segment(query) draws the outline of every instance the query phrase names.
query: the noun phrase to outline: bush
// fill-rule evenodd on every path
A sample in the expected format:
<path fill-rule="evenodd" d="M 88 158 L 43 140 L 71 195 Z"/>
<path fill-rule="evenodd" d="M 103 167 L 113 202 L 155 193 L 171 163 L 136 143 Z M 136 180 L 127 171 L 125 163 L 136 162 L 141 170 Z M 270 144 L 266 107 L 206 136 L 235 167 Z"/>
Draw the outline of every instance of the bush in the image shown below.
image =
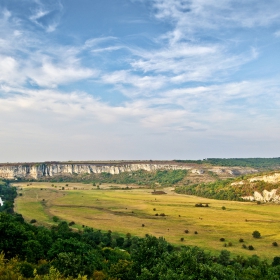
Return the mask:
<path fill-rule="evenodd" d="M 157 214 L 156 212 L 155 216 L 159 216 L 158 212 Z"/>
<path fill-rule="evenodd" d="M 254 238 L 261 238 L 261 235 L 259 231 L 254 231 L 252 234 Z"/>
<path fill-rule="evenodd" d="M 239 241 L 240 243 L 244 242 L 244 239 L 240 238 Z"/>
<path fill-rule="evenodd" d="M 161 213 L 160 216 L 166 216 L 165 213 Z"/>
<path fill-rule="evenodd" d="M 183 232 L 188 233 L 189 233 L 189 230 L 186 230 Z"/>
<path fill-rule="evenodd" d="M 225 241 L 225 238 L 220 238 L 220 241 L 223 242 Z"/>
<path fill-rule="evenodd" d="M 229 242 L 228 245 L 230 247 L 233 245 L 232 242 Z"/>
<path fill-rule="evenodd" d="M 60 219 L 56 216 L 53 216 L 53 220 L 54 222 L 58 222 L 59 220 Z"/>
<path fill-rule="evenodd" d="M 251 245 L 249 245 L 248 248 L 250 250 L 254 250 L 254 247 Z"/>
<path fill-rule="evenodd" d="M 156 211 L 156 208 L 153 208 L 153 211 Z"/>
<path fill-rule="evenodd" d="M 226 210 L 226 207 L 224 206 L 222 206 L 222 210 Z"/>
<path fill-rule="evenodd" d="M 195 230 L 194 234 L 198 234 L 197 230 L 196 232 Z"/>
<path fill-rule="evenodd" d="M 73 221 L 69 223 L 69 226 L 72 226 L 76 223 Z"/>
<path fill-rule="evenodd" d="M 184 237 L 180 237 L 182 238 L 179 240 L 184 241 Z"/>
<path fill-rule="evenodd" d="M 248 247 L 244 244 L 242 244 L 242 248 L 246 249 Z"/>
<path fill-rule="evenodd" d="M 277 242 L 273 242 L 272 245 L 272 246 L 277 247 L 278 245 L 278 243 Z"/>
<path fill-rule="evenodd" d="M 32 223 L 36 223 L 37 222 L 36 219 L 33 219 L 29 222 Z"/>
<path fill-rule="evenodd" d="M 142 223 L 142 227 L 145 227 L 144 223 L 143 225 Z"/>

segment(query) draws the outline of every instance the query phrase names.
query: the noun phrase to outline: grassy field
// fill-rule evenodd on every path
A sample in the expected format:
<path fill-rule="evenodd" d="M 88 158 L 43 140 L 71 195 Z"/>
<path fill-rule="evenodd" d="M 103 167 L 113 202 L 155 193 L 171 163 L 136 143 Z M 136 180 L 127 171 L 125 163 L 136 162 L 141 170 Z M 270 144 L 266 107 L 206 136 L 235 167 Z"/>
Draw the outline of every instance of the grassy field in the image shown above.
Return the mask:
<path fill-rule="evenodd" d="M 136 188 L 129 190 L 125 189 L 126 185 L 117 185 L 124 189 L 112 190 L 109 185 L 102 184 L 99 189 L 91 185 L 75 183 L 63 184 L 56 183 L 54 187 L 51 183 L 34 183 L 28 184 L 13 184 L 18 187 L 18 193 L 22 194 L 16 199 L 15 208 L 17 212 L 22 214 L 26 220 L 36 219 L 39 224 L 50 225 L 55 224 L 51 217 L 58 216 L 61 220 L 72 221 L 76 223 L 75 228 L 82 229 L 82 225 L 98 229 L 115 231 L 123 234 L 130 233 L 141 237 L 148 233 L 158 237 L 162 236 L 171 243 L 179 245 L 195 245 L 215 253 L 223 249 L 231 251 L 233 255 L 257 255 L 271 260 L 275 256 L 280 256 L 280 247 L 273 247 L 272 242 L 276 241 L 280 244 L 280 206 L 269 204 L 258 205 L 254 203 L 246 202 L 223 201 L 176 194 L 170 188 L 166 189 L 167 195 L 151 195 L 151 189 Z M 252 232 L 256 230 L 260 231 L 262 237 L 258 239 L 252 238 Z M 242 244 L 254 246 L 255 250 L 251 251 L 242 248 Z M 208 203 L 210 207 L 194 207 L 198 203 Z M 244 239 L 244 243 L 239 242 L 240 237 Z M 224 242 L 220 242 L 220 238 L 225 238 Z M 233 246 L 227 246 L 230 241 Z M 166 216 L 159 216 L 162 212 Z M 186 229 L 190 233 L 185 233 Z M 222 209 L 223 205 L 226 209 Z"/>

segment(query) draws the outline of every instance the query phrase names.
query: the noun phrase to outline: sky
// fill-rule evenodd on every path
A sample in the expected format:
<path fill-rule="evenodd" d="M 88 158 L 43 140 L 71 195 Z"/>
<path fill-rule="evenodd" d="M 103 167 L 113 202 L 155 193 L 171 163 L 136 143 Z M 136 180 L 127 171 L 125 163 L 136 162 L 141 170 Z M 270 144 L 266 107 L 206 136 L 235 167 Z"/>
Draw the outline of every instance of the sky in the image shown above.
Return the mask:
<path fill-rule="evenodd" d="M 0 162 L 20 162 L 61 160 L 143 160 L 156 159 L 160 160 L 185 159 L 257 157 L 280 157 L 280 0 L 105 0 L 0 0 Z"/>

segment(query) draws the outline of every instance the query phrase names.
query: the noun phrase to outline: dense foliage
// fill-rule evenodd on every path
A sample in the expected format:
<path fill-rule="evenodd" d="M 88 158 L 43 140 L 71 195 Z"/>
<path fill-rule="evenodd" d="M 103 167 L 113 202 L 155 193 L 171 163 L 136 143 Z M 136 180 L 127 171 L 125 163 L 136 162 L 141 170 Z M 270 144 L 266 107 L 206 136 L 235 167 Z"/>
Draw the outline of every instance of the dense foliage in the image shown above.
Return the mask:
<path fill-rule="evenodd" d="M 61 222 L 58 226 L 47 229 L 43 227 L 38 227 L 25 223 L 20 215 L 13 215 L 0 213 L 0 249 L 3 253 L 0 257 L 0 279 L 18 279 L 19 275 L 32 279 L 35 271 L 35 279 L 63 279 L 68 276 L 72 278 L 87 279 L 121 279 L 125 280 L 144 279 L 154 280 L 183 279 L 280 279 L 280 265 L 277 256 L 272 265 L 254 255 L 248 258 L 241 257 L 231 258 L 229 251 L 223 250 L 219 256 L 213 256 L 196 247 L 187 247 L 175 248 L 163 239 L 147 235 L 143 238 L 131 237 L 129 233 L 123 237 L 109 231 L 104 233 L 87 227 L 83 232 L 73 232 L 66 222 Z M 50 275 L 56 275 L 56 277 L 51 278 Z"/>
<path fill-rule="evenodd" d="M 58 176 L 50 178 L 43 178 L 44 181 L 48 180 L 51 182 L 75 182 L 92 183 L 99 184 L 97 183 L 128 184 L 134 184 L 154 187 L 156 185 L 167 186 L 175 184 L 181 181 L 187 174 L 187 170 L 158 170 L 154 172 L 150 172 L 142 170 L 130 172 L 125 172 L 118 174 L 114 175 L 109 173 L 104 172 L 99 174 L 88 174 L 69 176 Z"/>
<path fill-rule="evenodd" d="M 13 212 L 13 204 L 17 194 L 16 192 L 16 188 L 9 185 L 8 181 L 0 180 L 0 196 L 4 202 L 4 206 L 0 206 L 0 212 L 14 213 Z"/>
<path fill-rule="evenodd" d="M 236 166 L 243 167 L 248 167 L 255 168 L 261 170 L 268 170 L 279 169 L 280 167 L 280 157 L 276 158 L 209 158 L 201 160 L 174 160 L 178 162 L 188 163 L 205 164 L 209 164 L 215 166 L 225 166 L 232 167 Z"/>

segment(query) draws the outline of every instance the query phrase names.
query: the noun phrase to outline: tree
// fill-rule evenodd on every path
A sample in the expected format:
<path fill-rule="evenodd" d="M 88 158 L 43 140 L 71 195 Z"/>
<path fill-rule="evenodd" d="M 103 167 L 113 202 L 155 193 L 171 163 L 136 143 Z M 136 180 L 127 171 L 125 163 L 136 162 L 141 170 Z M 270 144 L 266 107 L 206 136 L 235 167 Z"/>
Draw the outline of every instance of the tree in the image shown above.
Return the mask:
<path fill-rule="evenodd" d="M 254 231 L 252 234 L 254 238 L 261 238 L 261 235 L 259 231 Z"/>

